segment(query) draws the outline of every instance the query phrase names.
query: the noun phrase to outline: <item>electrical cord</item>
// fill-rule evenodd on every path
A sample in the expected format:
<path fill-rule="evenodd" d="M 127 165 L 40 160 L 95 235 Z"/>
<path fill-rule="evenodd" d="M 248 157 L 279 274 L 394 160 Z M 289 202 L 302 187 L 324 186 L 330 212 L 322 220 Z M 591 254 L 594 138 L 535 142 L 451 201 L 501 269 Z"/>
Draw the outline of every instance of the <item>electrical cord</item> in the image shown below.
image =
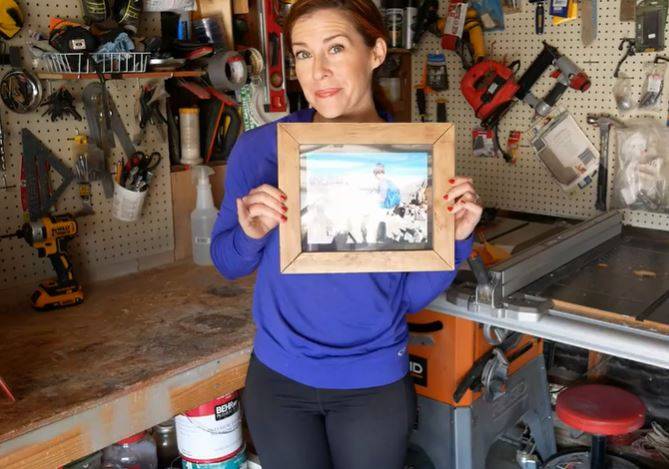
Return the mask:
<path fill-rule="evenodd" d="M 650 430 L 642 437 L 635 441 L 632 445 L 635 449 L 648 451 L 649 450 L 654 450 L 665 461 L 669 461 L 669 432 L 662 427 L 658 422 L 652 420 Z"/>
<path fill-rule="evenodd" d="M 498 136 L 499 132 L 499 119 L 498 119 L 493 128 L 494 136 L 494 142 L 497 148 L 500 152 L 502 156 L 507 163 L 513 163 L 514 159 L 512 155 L 507 152 L 501 147 Z M 520 68 L 520 60 L 516 60 L 509 63 L 508 68 L 513 72 L 511 73 L 515 75 Z"/>
<path fill-rule="evenodd" d="M 507 163 L 512 163 L 513 161 L 513 157 L 500 146 L 498 134 L 499 134 L 499 128 L 498 124 L 496 124 L 493 129 L 494 137 L 494 141 L 497 148 L 501 153 L 504 159 Z"/>

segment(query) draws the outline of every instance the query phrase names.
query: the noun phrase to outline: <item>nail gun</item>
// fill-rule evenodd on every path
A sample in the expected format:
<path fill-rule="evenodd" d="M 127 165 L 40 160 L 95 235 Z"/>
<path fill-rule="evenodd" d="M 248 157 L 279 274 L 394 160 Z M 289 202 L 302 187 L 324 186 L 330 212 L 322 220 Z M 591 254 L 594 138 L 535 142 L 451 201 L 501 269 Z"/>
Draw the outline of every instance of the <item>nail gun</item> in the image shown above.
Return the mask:
<path fill-rule="evenodd" d="M 543 41 L 544 48 L 520 78 L 516 81 L 514 66 L 520 65 L 517 61 L 507 65 L 491 60 L 484 60 L 471 67 L 465 74 L 461 82 L 461 91 L 474 110 L 477 118 L 481 120 L 483 127 L 495 129 L 504 115 L 517 100 L 524 101 L 533 108 L 538 115 L 545 116 L 569 87 L 584 92 L 590 87 L 590 80 L 586 73 L 567 57 L 559 53 L 558 49 Z M 530 89 L 551 65 L 557 67 L 551 76 L 557 80 L 554 86 L 542 100 L 532 94 Z"/>

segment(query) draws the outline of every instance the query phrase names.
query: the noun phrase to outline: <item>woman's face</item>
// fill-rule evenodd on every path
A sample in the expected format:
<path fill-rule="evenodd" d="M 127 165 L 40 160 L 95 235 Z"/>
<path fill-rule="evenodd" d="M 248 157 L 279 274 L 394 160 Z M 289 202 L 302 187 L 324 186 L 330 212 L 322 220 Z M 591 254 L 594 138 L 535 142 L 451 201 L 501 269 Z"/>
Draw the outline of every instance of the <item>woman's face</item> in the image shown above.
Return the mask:
<path fill-rule="evenodd" d="M 323 118 L 332 119 L 348 116 L 360 116 L 374 109 L 371 85 L 373 70 L 385 60 L 386 46 L 382 39 L 378 39 L 374 47 L 368 47 L 345 13 L 332 9 L 323 9 L 302 17 L 295 22 L 292 32 L 292 50 L 295 57 L 296 74 L 307 100 Z"/>

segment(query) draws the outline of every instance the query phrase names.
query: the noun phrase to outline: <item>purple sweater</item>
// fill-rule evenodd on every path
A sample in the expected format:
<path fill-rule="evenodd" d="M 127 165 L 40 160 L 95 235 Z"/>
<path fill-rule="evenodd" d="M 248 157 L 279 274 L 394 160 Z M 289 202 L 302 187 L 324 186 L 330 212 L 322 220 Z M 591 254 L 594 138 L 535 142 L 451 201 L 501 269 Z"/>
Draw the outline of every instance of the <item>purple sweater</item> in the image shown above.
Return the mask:
<path fill-rule="evenodd" d="M 253 188 L 266 183 L 277 187 L 276 121 L 242 134 L 230 155 L 225 182 L 225 196 L 212 235 L 211 253 L 214 264 L 224 277 L 233 279 L 257 272 L 253 303 L 253 316 L 257 329 L 253 351 L 262 363 L 286 377 L 312 387 L 336 389 L 353 389 L 384 385 L 400 379 L 408 372 L 408 332 L 405 314 L 423 309 L 450 285 L 456 272 L 366 273 L 342 274 L 281 274 L 279 264 L 279 236 L 276 228 L 261 240 L 250 238 L 244 233 L 237 220 L 236 199 L 245 195 Z M 312 122 L 314 111 L 308 108 L 286 116 L 277 122 Z M 472 237 L 456 243 L 455 256 L 458 265 L 469 256 L 472 245 Z"/>

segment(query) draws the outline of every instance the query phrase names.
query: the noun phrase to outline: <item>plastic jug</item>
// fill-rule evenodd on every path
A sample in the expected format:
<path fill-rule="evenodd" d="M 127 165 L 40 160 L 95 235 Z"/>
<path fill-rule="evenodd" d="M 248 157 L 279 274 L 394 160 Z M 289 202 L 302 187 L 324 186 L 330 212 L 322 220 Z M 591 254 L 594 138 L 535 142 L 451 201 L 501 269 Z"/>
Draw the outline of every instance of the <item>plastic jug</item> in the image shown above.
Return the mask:
<path fill-rule="evenodd" d="M 192 168 L 192 175 L 193 179 L 196 184 L 197 194 L 196 208 L 191 214 L 192 253 L 194 262 L 199 265 L 212 265 L 211 255 L 210 257 L 211 233 L 219 211 L 214 207 L 212 190 L 209 178 L 214 172 L 212 168 L 205 166 L 199 165 Z"/>
<path fill-rule="evenodd" d="M 120 441 L 108 447 L 103 450 L 102 465 L 103 469 L 157 469 L 157 457 L 156 446 L 151 436 L 144 431 Z"/>

